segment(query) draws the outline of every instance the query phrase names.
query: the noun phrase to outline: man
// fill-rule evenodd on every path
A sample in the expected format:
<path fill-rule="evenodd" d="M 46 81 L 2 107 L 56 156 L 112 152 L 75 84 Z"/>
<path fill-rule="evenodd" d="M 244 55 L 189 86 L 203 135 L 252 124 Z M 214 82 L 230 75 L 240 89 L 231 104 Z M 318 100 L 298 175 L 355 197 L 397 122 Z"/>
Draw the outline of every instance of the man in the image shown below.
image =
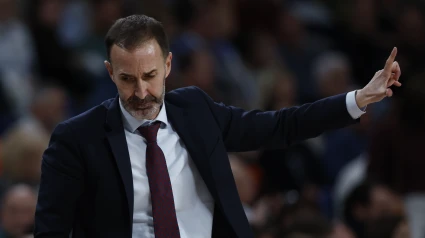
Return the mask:
<path fill-rule="evenodd" d="M 344 202 L 343 217 L 344 222 L 351 228 L 356 235 L 356 237 L 367 237 L 367 224 L 382 217 L 397 216 L 403 216 L 404 210 L 402 201 L 395 192 L 382 184 L 381 184 L 364 180 L 354 188 L 350 192 Z"/>
<path fill-rule="evenodd" d="M 84 113 L 59 124 L 53 133 L 50 144 L 43 156 L 41 183 L 35 219 L 35 237 L 68 237 L 72 230 L 72 237 L 112 237 L 116 238 L 145 237 L 167 238 L 186 237 L 237 237 L 248 238 L 253 236 L 239 198 L 226 152 L 286 147 L 298 141 L 317 136 L 326 130 L 339 128 L 355 123 L 363 111 L 359 109 L 392 95 L 391 85 L 399 86 L 400 69 L 395 59 L 397 49 L 393 50 L 383 70 L 377 72 L 368 85 L 356 92 L 331 97 L 303 106 L 268 112 L 252 111 L 246 112 L 241 109 L 217 103 L 197 87 L 181 88 L 165 94 L 164 83 L 171 70 L 172 55 L 169 51 L 167 39 L 162 25 L 154 19 L 143 15 L 133 15 L 116 21 L 107 34 L 105 42 L 108 52 L 108 60 L 105 64 L 111 78 L 117 87 L 119 95 Z"/>
<path fill-rule="evenodd" d="M 0 238 L 4 238 L 19 237 L 23 238 L 31 235 L 33 229 L 34 219 L 33 215 L 35 210 L 36 202 L 37 197 L 35 191 L 29 186 L 25 184 L 14 184 L 7 189 L 6 193 L 2 196 L 1 201 L 0 218 L 2 224 L 0 230 Z"/>

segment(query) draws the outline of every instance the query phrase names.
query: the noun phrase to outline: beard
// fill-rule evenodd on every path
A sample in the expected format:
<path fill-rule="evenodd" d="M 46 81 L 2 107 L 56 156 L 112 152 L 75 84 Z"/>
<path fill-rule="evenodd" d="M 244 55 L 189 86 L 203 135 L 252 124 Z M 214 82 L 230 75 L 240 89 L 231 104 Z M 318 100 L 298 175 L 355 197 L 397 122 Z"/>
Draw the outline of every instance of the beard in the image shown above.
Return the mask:
<path fill-rule="evenodd" d="M 123 103 L 123 107 L 128 111 L 130 115 L 139 120 L 152 120 L 158 115 L 165 97 L 165 83 L 160 97 L 156 97 L 151 95 L 147 95 L 144 99 L 140 99 L 140 98 L 134 95 L 126 100 L 120 99 Z"/>

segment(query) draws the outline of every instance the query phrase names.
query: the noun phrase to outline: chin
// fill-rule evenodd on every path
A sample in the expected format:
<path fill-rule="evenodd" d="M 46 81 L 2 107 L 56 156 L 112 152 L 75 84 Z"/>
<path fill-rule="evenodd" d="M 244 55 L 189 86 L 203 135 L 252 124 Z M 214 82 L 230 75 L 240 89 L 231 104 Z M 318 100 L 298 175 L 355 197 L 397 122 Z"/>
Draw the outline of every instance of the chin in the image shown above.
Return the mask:
<path fill-rule="evenodd" d="M 141 110 L 132 110 L 130 113 L 133 117 L 139 120 L 150 120 L 154 119 L 154 114 L 152 113 L 148 113 L 144 112 Z"/>
<path fill-rule="evenodd" d="M 155 106 L 154 107 L 146 109 L 140 110 L 142 109 L 133 109 L 128 112 L 135 118 L 139 120 L 153 120 L 157 116 L 159 112 L 159 108 Z"/>

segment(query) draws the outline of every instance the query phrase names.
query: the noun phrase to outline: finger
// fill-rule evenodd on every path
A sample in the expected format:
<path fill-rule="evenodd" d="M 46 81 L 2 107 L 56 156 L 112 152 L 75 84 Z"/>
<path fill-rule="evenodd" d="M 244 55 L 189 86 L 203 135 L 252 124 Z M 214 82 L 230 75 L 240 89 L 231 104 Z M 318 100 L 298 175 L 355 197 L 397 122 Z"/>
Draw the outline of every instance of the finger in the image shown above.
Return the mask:
<path fill-rule="evenodd" d="M 395 79 L 398 80 L 401 74 L 401 71 L 399 65 L 397 61 L 395 61 L 394 63 L 393 61 L 391 72 L 393 72 L 391 73 L 395 75 Z"/>
<path fill-rule="evenodd" d="M 397 67 L 398 71 L 397 69 L 398 73 L 398 79 L 397 80 L 400 78 L 401 74 L 401 68 L 398 62 L 397 63 Z"/>
<path fill-rule="evenodd" d="M 387 73 L 389 75 L 391 73 L 391 69 L 394 61 L 397 54 L 397 49 L 398 48 L 394 47 L 389 57 L 386 62 L 384 69 L 384 73 Z"/>
<path fill-rule="evenodd" d="M 392 73 L 390 78 L 390 82 L 392 80 L 397 81 L 398 80 L 395 73 Z"/>
<path fill-rule="evenodd" d="M 387 83 L 387 87 L 389 87 L 393 85 L 396 81 L 394 79 L 390 79 Z"/>
<path fill-rule="evenodd" d="M 393 94 L 393 92 L 389 87 L 386 91 L 386 95 L 387 97 L 391 97 Z"/>
<path fill-rule="evenodd" d="M 395 79 L 395 75 L 394 77 L 393 75 L 387 83 L 387 87 L 389 87 L 393 85 L 400 87 L 401 85 L 401 83 L 399 81 Z"/>

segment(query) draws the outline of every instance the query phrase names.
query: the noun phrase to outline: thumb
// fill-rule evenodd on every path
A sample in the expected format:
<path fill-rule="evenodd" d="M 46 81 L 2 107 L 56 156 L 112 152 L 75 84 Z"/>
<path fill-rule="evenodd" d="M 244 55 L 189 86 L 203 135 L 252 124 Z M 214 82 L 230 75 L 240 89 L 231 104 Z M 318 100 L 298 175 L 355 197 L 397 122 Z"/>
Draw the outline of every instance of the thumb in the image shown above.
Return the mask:
<path fill-rule="evenodd" d="M 388 97 L 392 97 L 393 93 L 392 89 L 388 88 L 386 90 L 386 96 Z"/>

